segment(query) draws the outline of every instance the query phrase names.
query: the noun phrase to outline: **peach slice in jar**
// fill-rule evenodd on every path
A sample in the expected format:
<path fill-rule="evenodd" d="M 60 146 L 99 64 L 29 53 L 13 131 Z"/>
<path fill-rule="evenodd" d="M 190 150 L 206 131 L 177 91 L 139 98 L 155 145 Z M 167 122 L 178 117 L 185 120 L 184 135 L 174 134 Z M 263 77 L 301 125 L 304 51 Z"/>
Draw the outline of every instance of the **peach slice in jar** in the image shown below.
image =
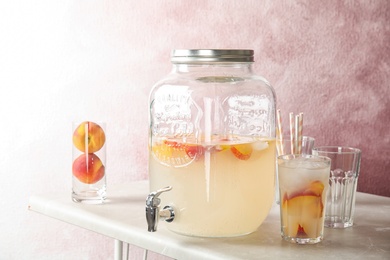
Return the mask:
<path fill-rule="evenodd" d="M 182 166 L 186 165 L 195 159 L 199 158 L 203 153 L 203 147 L 199 145 L 193 144 L 180 143 L 179 141 L 165 139 L 159 142 L 157 142 L 152 145 L 152 150 L 154 157 L 164 164 L 175 167 Z"/>
<path fill-rule="evenodd" d="M 217 143 L 218 143 L 215 147 L 215 151 L 220 152 L 220 151 L 224 151 L 229 149 L 233 154 L 235 157 L 241 160 L 247 160 L 251 157 L 253 150 L 252 144 L 253 140 L 251 139 L 246 139 L 244 143 L 242 139 L 238 137 L 232 136 L 220 139 Z"/>
<path fill-rule="evenodd" d="M 199 159 L 204 153 L 204 147 L 200 145 L 192 144 L 184 144 L 184 148 L 186 152 L 186 153 L 191 159 L 195 159 L 195 158 Z"/>
<path fill-rule="evenodd" d="M 181 149 L 177 142 L 168 140 L 161 140 L 163 141 L 158 141 L 152 144 L 152 151 L 155 158 L 162 162 L 166 164 L 171 164 L 175 162 L 175 157 L 176 157 L 181 153 Z"/>
<path fill-rule="evenodd" d="M 231 148 L 232 144 L 230 143 L 233 141 L 227 138 L 223 138 L 216 141 L 215 140 L 216 145 L 214 146 L 212 150 L 215 152 L 219 152 L 224 151 Z"/>
<path fill-rule="evenodd" d="M 247 160 L 250 158 L 253 151 L 253 148 L 251 144 L 245 143 L 247 144 L 241 144 L 233 145 L 230 149 L 231 151 L 235 156 L 236 157 L 241 160 Z"/>

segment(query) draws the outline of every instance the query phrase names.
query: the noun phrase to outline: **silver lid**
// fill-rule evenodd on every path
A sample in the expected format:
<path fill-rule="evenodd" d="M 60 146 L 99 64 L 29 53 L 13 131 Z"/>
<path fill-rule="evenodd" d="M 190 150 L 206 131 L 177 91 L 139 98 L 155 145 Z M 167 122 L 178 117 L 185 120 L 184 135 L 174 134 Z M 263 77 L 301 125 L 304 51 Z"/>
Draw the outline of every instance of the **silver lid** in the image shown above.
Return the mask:
<path fill-rule="evenodd" d="M 235 49 L 181 49 L 177 50 L 173 50 L 171 58 L 171 63 L 188 63 L 221 62 L 253 62 L 254 60 L 253 58 L 254 52 L 253 50 Z"/>

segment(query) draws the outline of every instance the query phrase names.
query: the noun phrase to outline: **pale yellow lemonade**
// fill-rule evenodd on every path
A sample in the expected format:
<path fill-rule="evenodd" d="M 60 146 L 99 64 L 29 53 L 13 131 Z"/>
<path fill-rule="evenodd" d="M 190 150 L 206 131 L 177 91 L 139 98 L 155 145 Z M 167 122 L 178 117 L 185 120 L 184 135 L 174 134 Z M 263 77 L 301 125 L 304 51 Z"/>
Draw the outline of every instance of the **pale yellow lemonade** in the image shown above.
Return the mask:
<path fill-rule="evenodd" d="M 326 195 L 329 185 L 330 164 L 323 161 L 314 159 L 298 158 L 279 164 L 278 169 L 280 190 L 281 206 L 281 220 L 282 224 L 281 231 L 285 240 L 303 243 L 319 242 L 322 239 L 324 227 L 324 215 L 325 211 Z"/>
<path fill-rule="evenodd" d="M 232 138 L 226 138 L 222 139 L 212 138 L 208 141 L 196 142 L 167 139 L 153 139 L 149 161 L 150 187 L 152 192 L 166 186 L 173 186 L 172 190 L 161 195 L 161 206 L 172 205 L 175 210 L 175 219 L 166 226 L 174 232 L 192 236 L 219 237 L 237 236 L 247 234 L 256 230 L 264 220 L 268 214 L 272 204 L 274 195 L 275 149 L 275 140 L 269 139 L 241 138 L 236 136 Z"/>

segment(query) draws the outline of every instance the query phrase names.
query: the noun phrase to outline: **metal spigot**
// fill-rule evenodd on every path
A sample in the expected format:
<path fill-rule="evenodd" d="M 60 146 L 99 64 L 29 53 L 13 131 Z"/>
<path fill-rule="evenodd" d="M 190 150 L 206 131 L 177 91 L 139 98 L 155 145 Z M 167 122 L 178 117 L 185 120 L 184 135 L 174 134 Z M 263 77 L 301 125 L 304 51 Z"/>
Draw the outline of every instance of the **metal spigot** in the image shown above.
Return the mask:
<path fill-rule="evenodd" d="M 167 187 L 166 187 L 150 193 L 146 199 L 146 218 L 148 225 L 148 230 L 149 232 L 153 232 L 157 231 L 157 227 L 159 218 L 163 218 L 168 222 L 172 222 L 175 216 L 174 211 L 174 209 L 170 206 L 165 206 L 161 211 L 159 206 L 161 201 L 158 197 L 161 193 L 166 192 L 171 190 L 173 188 L 170 186 Z"/>

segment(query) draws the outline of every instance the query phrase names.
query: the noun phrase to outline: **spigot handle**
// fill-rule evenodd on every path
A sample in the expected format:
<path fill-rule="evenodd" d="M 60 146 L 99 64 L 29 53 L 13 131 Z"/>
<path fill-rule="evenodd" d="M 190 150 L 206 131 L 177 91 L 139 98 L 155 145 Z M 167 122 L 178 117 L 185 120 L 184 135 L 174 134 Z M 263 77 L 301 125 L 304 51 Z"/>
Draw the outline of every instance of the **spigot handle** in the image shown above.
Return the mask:
<path fill-rule="evenodd" d="M 161 200 L 157 197 L 162 194 L 160 193 L 166 192 L 171 190 L 172 189 L 171 185 L 166 187 L 150 193 L 146 199 L 146 217 L 148 225 L 148 231 L 150 232 L 154 232 L 157 230 L 157 226 L 159 218 L 159 207 Z"/>
<path fill-rule="evenodd" d="M 160 199 L 157 198 L 162 194 L 160 193 L 166 192 L 171 190 L 172 188 L 171 186 L 167 186 L 167 187 L 162 188 L 156 191 L 150 193 L 147 198 L 146 203 L 147 206 L 159 206 L 160 203 Z"/>

